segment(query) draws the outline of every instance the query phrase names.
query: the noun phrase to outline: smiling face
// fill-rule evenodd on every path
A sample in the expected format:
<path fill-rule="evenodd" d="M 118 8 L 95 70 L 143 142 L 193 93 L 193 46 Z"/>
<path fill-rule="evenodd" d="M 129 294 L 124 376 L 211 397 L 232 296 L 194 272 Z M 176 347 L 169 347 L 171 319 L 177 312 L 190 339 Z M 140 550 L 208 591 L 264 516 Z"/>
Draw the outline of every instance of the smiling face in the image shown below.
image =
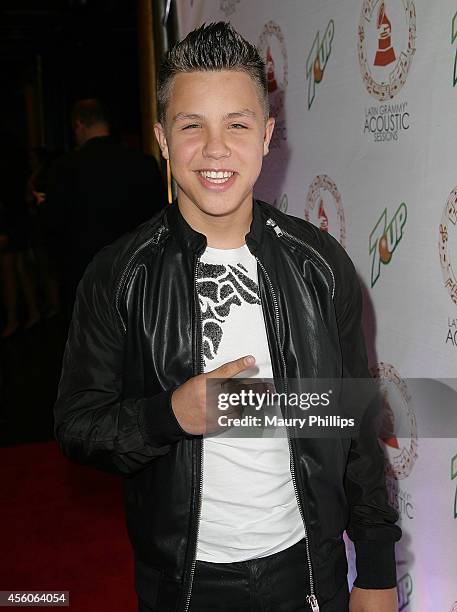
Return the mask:
<path fill-rule="evenodd" d="M 157 123 L 154 128 L 164 158 L 170 160 L 170 167 L 178 188 L 178 202 L 183 211 L 197 207 L 202 215 L 223 216 L 232 214 L 244 207 L 251 208 L 253 188 L 261 169 L 263 156 L 267 154 L 275 119 L 265 120 L 258 87 L 248 74 L 243 71 L 200 71 L 178 74 L 174 77 L 167 106 L 165 127 Z"/>

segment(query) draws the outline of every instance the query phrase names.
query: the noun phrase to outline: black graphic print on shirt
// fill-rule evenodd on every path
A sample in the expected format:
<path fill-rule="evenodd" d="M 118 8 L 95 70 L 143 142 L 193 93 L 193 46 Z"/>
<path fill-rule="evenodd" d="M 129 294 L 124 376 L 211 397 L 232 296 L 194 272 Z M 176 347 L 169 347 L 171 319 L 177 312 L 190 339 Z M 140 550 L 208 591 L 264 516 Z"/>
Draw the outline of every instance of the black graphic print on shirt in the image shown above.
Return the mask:
<path fill-rule="evenodd" d="M 216 264 L 200 262 L 197 273 L 197 290 L 199 297 L 202 318 L 203 346 L 203 355 L 210 360 L 215 358 L 223 336 L 223 327 L 229 316 L 232 307 L 242 306 L 243 301 L 250 304 L 260 304 L 257 283 L 248 276 L 246 267 L 239 263 L 235 265 Z"/>

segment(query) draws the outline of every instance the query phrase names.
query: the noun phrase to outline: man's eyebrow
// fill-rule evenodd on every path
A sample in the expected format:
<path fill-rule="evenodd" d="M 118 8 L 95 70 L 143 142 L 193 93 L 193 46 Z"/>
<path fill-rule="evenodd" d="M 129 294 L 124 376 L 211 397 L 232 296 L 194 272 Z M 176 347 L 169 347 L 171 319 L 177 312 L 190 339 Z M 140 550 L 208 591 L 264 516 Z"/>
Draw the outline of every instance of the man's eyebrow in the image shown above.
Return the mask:
<path fill-rule="evenodd" d="M 256 114 L 252 109 L 246 108 L 235 112 L 228 113 L 222 118 L 225 120 L 230 120 L 235 119 L 241 117 L 246 117 L 255 118 Z M 199 114 L 193 113 L 188 113 L 180 112 L 174 116 L 172 121 L 174 122 L 182 120 L 200 120 L 204 119 L 204 116 Z"/>
<path fill-rule="evenodd" d="M 198 114 L 190 113 L 184 113 L 183 112 L 176 114 L 173 118 L 173 122 L 181 120 L 188 120 L 190 119 L 195 120 L 199 120 L 203 119 L 203 116 Z"/>
<path fill-rule="evenodd" d="M 252 110 L 248 108 L 238 111 L 226 114 L 223 119 L 228 119 L 228 120 L 240 117 L 249 117 L 254 118 L 256 117 L 256 113 Z"/>

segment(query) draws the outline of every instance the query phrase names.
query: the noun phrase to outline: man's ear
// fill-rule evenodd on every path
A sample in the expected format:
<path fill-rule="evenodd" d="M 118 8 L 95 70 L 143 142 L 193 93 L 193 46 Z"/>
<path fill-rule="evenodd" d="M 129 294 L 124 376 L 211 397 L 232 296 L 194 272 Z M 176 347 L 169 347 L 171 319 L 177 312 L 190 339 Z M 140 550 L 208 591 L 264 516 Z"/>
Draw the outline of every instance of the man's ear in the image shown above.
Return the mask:
<path fill-rule="evenodd" d="M 265 128 L 264 142 L 263 144 L 264 150 L 263 155 L 265 156 L 268 154 L 269 150 L 269 146 L 273 132 L 275 124 L 275 120 L 273 117 L 269 117 L 266 123 Z"/>
<path fill-rule="evenodd" d="M 160 122 L 154 124 L 154 132 L 160 148 L 162 155 L 164 159 L 169 160 L 169 155 L 168 146 L 165 134 L 165 131 Z"/>

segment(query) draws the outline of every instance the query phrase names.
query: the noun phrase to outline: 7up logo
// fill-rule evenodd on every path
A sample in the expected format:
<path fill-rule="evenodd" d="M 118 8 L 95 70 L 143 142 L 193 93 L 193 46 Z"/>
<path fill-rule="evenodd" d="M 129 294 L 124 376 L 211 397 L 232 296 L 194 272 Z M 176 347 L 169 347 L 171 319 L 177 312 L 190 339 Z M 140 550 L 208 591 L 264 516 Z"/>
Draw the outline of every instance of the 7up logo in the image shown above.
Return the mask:
<path fill-rule="evenodd" d="M 387 265 L 391 260 L 393 253 L 403 236 L 403 232 L 407 217 L 407 208 L 405 203 L 402 202 L 388 224 L 387 219 L 387 208 L 385 208 L 371 234 L 369 240 L 369 252 L 372 256 L 371 279 L 371 288 L 375 285 L 381 273 L 381 263 Z"/>
<path fill-rule="evenodd" d="M 321 83 L 325 68 L 332 49 L 332 44 L 335 28 L 333 20 L 330 20 L 321 41 L 318 31 L 315 37 L 312 47 L 307 59 L 306 66 L 306 79 L 308 82 L 308 109 L 310 109 L 315 96 L 315 89 L 316 83 Z"/>

